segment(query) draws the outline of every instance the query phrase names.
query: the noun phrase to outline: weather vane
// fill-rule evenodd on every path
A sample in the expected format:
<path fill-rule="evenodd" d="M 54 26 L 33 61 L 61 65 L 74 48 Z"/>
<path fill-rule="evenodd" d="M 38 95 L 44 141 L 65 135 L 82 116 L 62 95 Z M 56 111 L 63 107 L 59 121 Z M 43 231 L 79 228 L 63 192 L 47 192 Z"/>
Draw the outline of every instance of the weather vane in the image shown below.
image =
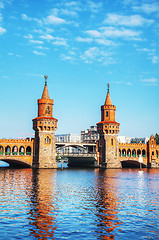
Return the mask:
<path fill-rule="evenodd" d="M 48 76 L 46 75 L 44 75 L 45 81 L 45 85 L 47 85 L 47 80 Z"/>
<path fill-rule="evenodd" d="M 107 87 L 108 87 L 108 91 L 109 93 L 110 84 L 108 82 Z"/>

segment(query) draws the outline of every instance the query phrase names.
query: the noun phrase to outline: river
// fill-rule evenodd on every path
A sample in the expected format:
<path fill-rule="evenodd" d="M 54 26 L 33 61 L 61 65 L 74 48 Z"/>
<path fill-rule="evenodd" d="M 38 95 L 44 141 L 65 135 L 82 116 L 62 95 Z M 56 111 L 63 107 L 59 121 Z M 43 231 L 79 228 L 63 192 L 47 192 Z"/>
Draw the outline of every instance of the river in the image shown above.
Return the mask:
<path fill-rule="evenodd" d="M 44 169 L 39 170 L 27 169 L 18 169 L 0 168 L 0 239 L 4 240 L 19 239 L 68 239 L 72 240 L 79 239 L 88 239 L 92 240 L 97 239 L 120 239 L 124 240 L 151 239 L 159 239 L 159 170 L 152 169 L 140 171 L 139 169 L 104 170 L 94 169 L 67 169 L 62 170 Z"/>

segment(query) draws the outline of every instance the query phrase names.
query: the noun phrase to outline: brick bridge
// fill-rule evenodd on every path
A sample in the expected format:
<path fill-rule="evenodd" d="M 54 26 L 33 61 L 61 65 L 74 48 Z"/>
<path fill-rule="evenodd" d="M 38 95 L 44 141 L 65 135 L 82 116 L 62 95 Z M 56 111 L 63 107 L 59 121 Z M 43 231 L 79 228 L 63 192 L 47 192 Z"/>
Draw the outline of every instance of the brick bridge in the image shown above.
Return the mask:
<path fill-rule="evenodd" d="M 17 167 L 32 167 L 33 155 L 33 147 L 34 139 L 0 139 L 0 160 L 1 160 L 7 163 L 12 167 L 16 166 Z"/>
<path fill-rule="evenodd" d="M 140 144 L 124 143 L 119 143 L 119 158 L 121 162 L 123 167 L 128 166 L 134 166 L 134 167 L 139 165 L 139 156 L 141 155 L 143 158 L 143 166 L 148 167 L 159 167 L 159 144 L 157 146 L 153 134 L 147 144 L 138 143 Z M 33 151 L 34 139 L 0 139 L 0 160 L 4 161 L 12 166 L 21 167 L 32 167 L 33 155 Z M 85 153 L 85 157 L 89 157 L 96 159 L 95 152 L 96 154 L 96 147 L 97 147 L 95 143 L 69 142 L 64 143 L 62 142 L 56 142 L 56 153 L 61 148 L 72 147 L 80 149 L 83 149 L 83 158 Z M 78 157 L 81 155 L 76 153 L 74 154 L 70 154 L 70 157 Z M 68 155 L 67 153 L 63 155 Z"/>

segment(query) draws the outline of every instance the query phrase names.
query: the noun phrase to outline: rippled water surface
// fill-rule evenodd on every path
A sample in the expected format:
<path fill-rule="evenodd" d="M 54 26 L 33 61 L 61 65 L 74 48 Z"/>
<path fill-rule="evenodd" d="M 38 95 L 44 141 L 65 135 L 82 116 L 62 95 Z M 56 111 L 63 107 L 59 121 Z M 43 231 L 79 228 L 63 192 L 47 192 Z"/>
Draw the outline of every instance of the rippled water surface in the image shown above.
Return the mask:
<path fill-rule="evenodd" d="M 0 168 L 0 239 L 84 239 L 125 239 L 159 239 L 159 170 L 116 170 L 80 169 L 49 170 L 15 169 L 10 169 Z"/>

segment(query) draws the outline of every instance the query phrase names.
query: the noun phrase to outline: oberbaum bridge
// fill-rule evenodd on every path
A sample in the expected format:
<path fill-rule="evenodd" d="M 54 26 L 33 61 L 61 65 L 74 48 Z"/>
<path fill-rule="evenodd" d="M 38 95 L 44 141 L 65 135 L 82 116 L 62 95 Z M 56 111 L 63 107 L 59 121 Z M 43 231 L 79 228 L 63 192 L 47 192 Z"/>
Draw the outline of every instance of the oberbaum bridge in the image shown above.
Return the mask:
<path fill-rule="evenodd" d="M 86 151 L 76 154 L 64 154 L 68 159 L 68 166 L 81 166 L 92 167 L 111 168 L 134 167 L 139 167 L 140 160 L 142 159 L 142 166 L 149 168 L 159 168 L 159 145 L 157 145 L 154 136 L 152 135 L 146 144 L 140 143 L 119 143 L 118 138 L 119 128 L 120 124 L 115 119 L 116 106 L 112 104 L 109 89 L 109 83 L 106 98 L 104 105 L 101 106 L 101 121 L 97 123 L 97 130 L 99 134 L 99 139 L 97 143 L 56 143 L 54 133 L 57 128 L 57 119 L 53 117 L 53 99 L 50 99 L 47 84 L 47 76 L 45 76 L 45 85 L 41 99 L 38 99 L 38 116 L 33 119 L 33 130 L 35 131 L 35 135 L 34 139 L 0 139 L 0 159 L 10 165 L 10 167 L 20 167 L 43 168 L 57 168 L 56 153 L 61 148 L 72 147 L 85 150 Z"/>

